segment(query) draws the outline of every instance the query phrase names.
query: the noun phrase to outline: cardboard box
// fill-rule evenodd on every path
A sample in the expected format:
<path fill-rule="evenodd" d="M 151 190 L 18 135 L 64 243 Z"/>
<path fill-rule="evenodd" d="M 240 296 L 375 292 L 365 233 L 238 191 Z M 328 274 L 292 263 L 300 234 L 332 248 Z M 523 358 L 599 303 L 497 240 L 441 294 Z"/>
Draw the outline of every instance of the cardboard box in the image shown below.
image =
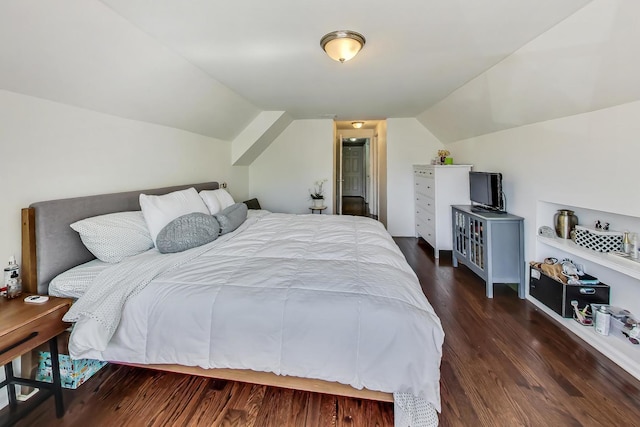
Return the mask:
<path fill-rule="evenodd" d="M 97 360 L 87 359 L 72 360 L 69 355 L 59 354 L 59 361 L 62 387 L 70 389 L 75 389 L 85 382 L 98 371 L 108 363 L 106 362 Z M 38 367 L 36 375 L 36 380 L 47 382 L 52 382 L 51 356 L 50 352 L 40 351 Z"/>

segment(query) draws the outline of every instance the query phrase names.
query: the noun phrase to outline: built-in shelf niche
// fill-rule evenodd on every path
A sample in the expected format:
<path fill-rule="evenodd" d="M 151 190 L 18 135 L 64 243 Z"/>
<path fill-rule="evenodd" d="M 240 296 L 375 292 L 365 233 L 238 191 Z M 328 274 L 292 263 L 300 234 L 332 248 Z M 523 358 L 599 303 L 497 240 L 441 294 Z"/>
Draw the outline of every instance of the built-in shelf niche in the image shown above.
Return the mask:
<path fill-rule="evenodd" d="M 585 271 L 611 286 L 611 304 L 628 309 L 638 317 L 640 313 L 640 263 L 610 254 L 597 252 L 577 245 L 571 239 L 548 238 L 537 235 L 536 240 L 536 260 L 540 261 L 546 257 L 567 258 L 584 265 Z M 563 318 L 533 297 L 529 297 L 533 303 L 559 323 L 609 358 L 635 377 L 640 379 L 640 345 L 634 345 L 619 337 L 613 336 L 603 336 L 596 333 L 593 327 L 585 327 L 570 319 Z M 550 201 L 539 201 L 537 205 L 536 231 L 542 226 L 554 227 L 554 215 L 561 209 L 572 209 L 579 218 L 579 224 L 593 228 L 595 221 L 608 222 L 611 230 L 636 232 L 640 237 L 640 218 L 591 208 L 587 208 Z"/>

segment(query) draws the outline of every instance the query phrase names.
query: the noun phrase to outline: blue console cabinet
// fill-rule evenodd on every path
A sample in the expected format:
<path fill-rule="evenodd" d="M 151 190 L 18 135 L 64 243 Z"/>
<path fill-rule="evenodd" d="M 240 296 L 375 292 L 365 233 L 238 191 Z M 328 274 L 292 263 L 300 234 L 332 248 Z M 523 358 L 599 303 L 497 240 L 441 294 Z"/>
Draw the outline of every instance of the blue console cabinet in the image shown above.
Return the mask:
<path fill-rule="evenodd" d="M 457 267 L 460 262 L 468 267 L 486 282 L 486 297 L 493 298 L 494 283 L 517 283 L 519 298 L 525 298 L 524 227 L 524 218 L 515 215 L 485 211 L 477 211 L 472 206 L 454 205 L 452 209 L 453 266 Z"/>

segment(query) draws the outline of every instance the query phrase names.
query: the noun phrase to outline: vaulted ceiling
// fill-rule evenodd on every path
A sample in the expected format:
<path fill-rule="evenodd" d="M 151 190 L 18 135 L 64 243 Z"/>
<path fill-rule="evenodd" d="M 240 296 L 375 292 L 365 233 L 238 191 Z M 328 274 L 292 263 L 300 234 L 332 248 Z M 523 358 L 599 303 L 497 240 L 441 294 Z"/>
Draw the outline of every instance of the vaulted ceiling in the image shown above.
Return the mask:
<path fill-rule="evenodd" d="M 540 35 L 585 6 L 591 0 L 406 0 L 393 2 L 378 0 L 304 2 L 297 0 L 246 1 L 84 0 L 4 0 L 0 5 L 0 88 L 137 120 L 166 125 L 226 140 L 234 139 L 261 111 L 282 110 L 293 118 L 381 119 L 391 117 L 418 117 L 428 127 L 440 119 L 440 114 L 455 115 L 456 104 L 443 107 L 438 104 Z M 352 29 L 367 37 L 366 46 L 356 58 L 342 65 L 327 58 L 318 43 L 323 34 L 337 29 Z M 478 126 L 460 135 L 484 132 L 492 126 Z M 446 129 L 439 129 L 444 140 L 459 137 Z"/>

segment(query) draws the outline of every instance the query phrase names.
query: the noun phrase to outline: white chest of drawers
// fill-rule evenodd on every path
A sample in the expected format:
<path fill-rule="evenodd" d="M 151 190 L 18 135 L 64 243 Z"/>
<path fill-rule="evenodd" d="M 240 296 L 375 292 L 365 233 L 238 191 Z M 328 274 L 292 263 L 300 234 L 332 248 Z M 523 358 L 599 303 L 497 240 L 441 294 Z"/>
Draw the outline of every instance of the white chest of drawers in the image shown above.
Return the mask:
<path fill-rule="evenodd" d="M 451 221 L 451 205 L 464 204 L 470 204 L 469 191 L 469 172 L 473 166 L 470 165 L 414 165 L 414 190 L 416 235 L 423 237 L 434 249 L 435 258 L 439 258 L 439 250 L 452 250 Z"/>

